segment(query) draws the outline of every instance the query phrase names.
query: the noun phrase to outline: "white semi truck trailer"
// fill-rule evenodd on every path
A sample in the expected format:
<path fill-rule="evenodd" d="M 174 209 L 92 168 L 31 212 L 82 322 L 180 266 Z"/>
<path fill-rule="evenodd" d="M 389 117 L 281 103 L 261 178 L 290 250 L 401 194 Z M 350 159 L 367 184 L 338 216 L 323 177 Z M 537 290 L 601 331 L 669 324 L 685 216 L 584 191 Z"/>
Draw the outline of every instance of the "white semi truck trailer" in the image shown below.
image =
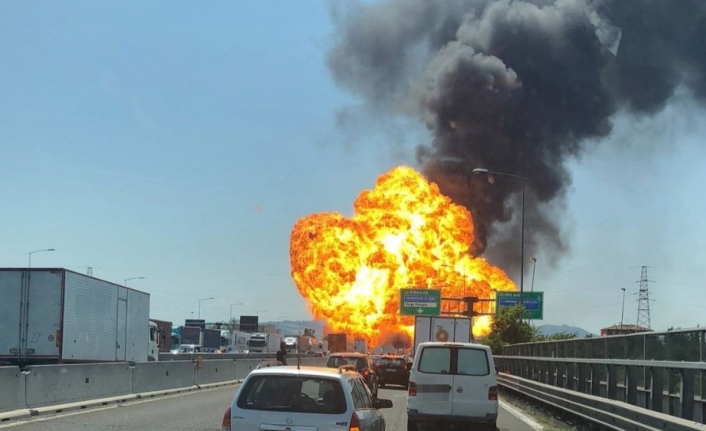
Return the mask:
<path fill-rule="evenodd" d="M 121 285 L 61 268 L 0 268 L 0 362 L 25 365 L 40 364 L 129 361 L 134 362 L 146 362 L 150 351 L 150 295 Z"/>

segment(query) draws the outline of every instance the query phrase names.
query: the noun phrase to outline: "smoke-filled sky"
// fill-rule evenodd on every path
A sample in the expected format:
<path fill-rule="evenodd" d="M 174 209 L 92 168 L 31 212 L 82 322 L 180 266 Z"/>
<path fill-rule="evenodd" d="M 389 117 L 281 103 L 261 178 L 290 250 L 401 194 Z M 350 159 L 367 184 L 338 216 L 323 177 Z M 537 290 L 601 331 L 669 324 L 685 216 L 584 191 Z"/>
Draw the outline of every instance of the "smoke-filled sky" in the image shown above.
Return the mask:
<path fill-rule="evenodd" d="M 297 218 L 314 212 L 337 211 L 349 215 L 358 192 L 373 186 L 376 176 L 401 163 L 421 167 L 457 200 L 471 207 L 488 234 L 486 255 L 505 266 L 515 281 L 518 243 L 514 225 L 518 184 L 506 178 L 467 178 L 472 167 L 514 171 L 528 177 L 528 254 L 537 255 L 536 289 L 546 291 L 546 323 L 569 323 L 594 331 L 620 320 L 621 287 L 627 288 L 625 321 L 635 322 L 635 295 L 640 265 L 651 265 L 653 325 L 658 328 L 704 324 L 702 306 L 706 299 L 701 266 L 706 261 L 703 186 L 706 182 L 703 109 L 697 95 L 703 96 L 703 41 L 693 37 L 702 25 L 691 1 L 679 1 L 680 8 L 630 9 L 641 2 L 601 3 L 593 15 L 570 0 L 541 12 L 527 5 L 494 2 L 493 12 L 463 15 L 479 2 L 309 2 L 213 2 L 208 9 L 174 1 L 165 5 L 130 2 L 102 3 L 89 0 L 38 7 L 22 2 L 0 4 L 0 225 L 0 266 L 25 266 L 29 251 L 53 247 L 57 252 L 33 254 L 33 266 L 63 266 L 83 273 L 91 265 L 95 276 L 118 282 L 143 275 L 129 285 L 152 293 L 151 317 L 179 322 L 196 315 L 200 298 L 202 317 L 212 322 L 243 314 L 259 314 L 263 320 L 308 319 L 306 308 L 291 281 L 288 252 L 290 231 Z M 494 232 L 493 220 L 510 221 Z"/>
<path fill-rule="evenodd" d="M 471 209 L 477 226 L 475 250 L 509 270 L 514 270 L 520 257 L 517 242 L 520 226 L 522 180 L 501 176 L 481 177 L 471 171 L 477 167 L 526 177 L 526 252 L 533 256 L 540 247 L 552 265 L 571 245 L 571 237 L 562 231 L 562 218 L 572 177 L 567 164 L 610 136 L 617 114 L 640 118 L 661 112 L 680 87 L 698 102 L 706 102 L 706 3 L 700 0 L 680 1 L 678 7 L 670 0 L 648 2 L 568 0 L 545 1 L 417 0 L 387 0 L 371 3 L 333 3 L 332 12 L 336 25 L 336 42 L 327 54 L 327 63 L 338 85 L 364 100 L 364 110 L 414 118 L 428 126 L 432 136 L 417 147 L 417 159 L 427 176 L 438 183 L 444 193 Z"/>

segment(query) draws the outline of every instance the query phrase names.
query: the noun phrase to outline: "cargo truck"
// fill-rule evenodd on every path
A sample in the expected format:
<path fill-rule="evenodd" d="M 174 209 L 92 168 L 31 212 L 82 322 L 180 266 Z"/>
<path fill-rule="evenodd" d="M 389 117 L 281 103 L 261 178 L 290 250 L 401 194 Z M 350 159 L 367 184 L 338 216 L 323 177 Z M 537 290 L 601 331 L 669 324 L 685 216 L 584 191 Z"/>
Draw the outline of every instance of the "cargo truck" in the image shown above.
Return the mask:
<path fill-rule="evenodd" d="M 279 350 L 282 339 L 281 335 L 270 333 L 253 333 L 247 341 L 249 353 L 275 353 Z"/>
<path fill-rule="evenodd" d="M 367 345 L 365 340 L 363 339 L 355 339 L 354 342 L 354 351 L 360 353 L 367 353 Z"/>
<path fill-rule="evenodd" d="M 248 347 L 247 343 L 249 339 L 251 334 L 245 332 L 234 330 L 222 330 L 221 333 L 222 342 L 223 346 L 222 350 L 225 352 L 234 353 L 248 353 Z"/>
<path fill-rule="evenodd" d="M 172 322 L 153 319 L 149 319 L 158 327 L 158 333 L 157 344 L 159 352 L 163 353 L 171 351 L 172 341 Z"/>
<path fill-rule="evenodd" d="M 349 337 L 344 333 L 330 333 L 327 337 L 328 342 L 328 346 L 331 353 L 347 352 L 351 352 L 355 350 L 353 343 L 349 344 Z"/>
<path fill-rule="evenodd" d="M 180 345 L 202 345 L 201 330 L 199 327 L 185 326 L 181 328 L 181 334 Z M 220 333 L 219 336 L 220 339 Z"/>
<path fill-rule="evenodd" d="M 204 348 L 204 352 L 212 353 L 217 352 L 220 348 L 220 330 L 212 329 L 206 329 L 201 332 L 201 344 Z"/>
<path fill-rule="evenodd" d="M 448 342 L 462 342 L 467 343 L 472 340 L 472 323 L 471 318 L 457 317 L 429 317 L 417 316 L 415 319 L 414 347 L 413 354 L 418 346 L 421 342 L 431 341 Z"/>
<path fill-rule="evenodd" d="M 150 343 L 150 326 L 149 321 L 150 295 L 124 286 L 61 268 L 0 268 L 0 361 L 19 365 L 124 361 L 147 362 Z"/>

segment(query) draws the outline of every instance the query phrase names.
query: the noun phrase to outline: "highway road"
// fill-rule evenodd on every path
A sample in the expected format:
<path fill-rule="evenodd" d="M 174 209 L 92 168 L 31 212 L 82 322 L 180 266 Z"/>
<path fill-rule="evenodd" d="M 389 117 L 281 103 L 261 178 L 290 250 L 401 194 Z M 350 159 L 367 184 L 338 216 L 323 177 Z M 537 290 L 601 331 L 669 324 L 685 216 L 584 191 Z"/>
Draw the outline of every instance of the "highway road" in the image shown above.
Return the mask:
<path fill-rule="evenodd" d="M 32 419 L 11 422 L 0 425 L 0 430 L 11 429 L 15 431 L 156 431 L 186 431 L 219 430 L 224 411 L 230 403 L 237 387 L 231 386 L 181 395 L 170 396 L 106 407 L 50 416 L 39 416 Z M 394 408 L 383 411 L 386 418 L 388 431 L 406 431 L 405 391 L 401 389 L 380 389 L 380 397 L 393 400 Z M 530 427 L 506 410 L 501 409 L 498 426 L 500 430 L 515 431 L 534 431 Z"/>

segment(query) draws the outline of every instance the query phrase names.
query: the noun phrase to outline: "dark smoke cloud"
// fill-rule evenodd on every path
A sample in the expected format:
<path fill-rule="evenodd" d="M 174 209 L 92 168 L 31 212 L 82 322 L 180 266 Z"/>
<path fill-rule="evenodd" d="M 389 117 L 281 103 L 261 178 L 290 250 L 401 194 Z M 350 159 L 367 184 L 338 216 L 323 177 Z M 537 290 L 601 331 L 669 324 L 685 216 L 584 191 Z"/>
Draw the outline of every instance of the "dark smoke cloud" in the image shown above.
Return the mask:
<path fill-rule="evenodd" d="M 517 268 L 521 182 L 505 177 L 484 177 L 470 174 L 473 168 L 480 167 L 527 177 L 526 257 L 533 255 L 539 246 L 549 257 L 566 251 L 568 244 L 562 236 L 561 215 L 571 178 L 565 163 L 611 133 L 613 117 L 620 111 L 635 115 L 652 115 L 662 110 L 680 85 L 686 87 L 697 101 L 706 101 L 706 0 L 618 0 L 610 1 L 566 0 L 545 1 L 415 0 L 387 0 L 371 4 L 334 2 L 332 11 L 337 39 L 326 59 L 337 83 L 365 99 L 367 110 L 416 117 L 425 122 L 434 136 L 430 144 L 418 147 L 417 158 L 428 178 L 438 183 L 443 192 L 471 210 L 475 220 L 477 238 L 474 252 L 481 255 L 490 244 L 489 258 L 509 270 Z"/>

